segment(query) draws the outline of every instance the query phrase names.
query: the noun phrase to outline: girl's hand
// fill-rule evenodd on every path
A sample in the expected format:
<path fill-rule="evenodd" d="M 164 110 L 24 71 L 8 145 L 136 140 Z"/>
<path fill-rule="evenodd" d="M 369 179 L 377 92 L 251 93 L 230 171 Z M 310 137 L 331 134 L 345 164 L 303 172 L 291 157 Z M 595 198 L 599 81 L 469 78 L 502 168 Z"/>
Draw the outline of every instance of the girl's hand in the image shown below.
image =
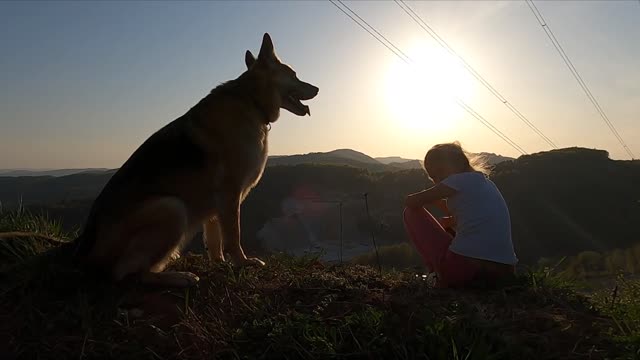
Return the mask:
<path fill-rule="evenodd" d="M 440 199 L 436 201 L 435 200 L 434 204 L 437 208 L 444 212 L 445 215 L 451 215 L 447 205 L 447 201 L 444 199 Z"/>
<path fill-rule="evenodd" d="M 452 216 L 444 216 L 446 217 L 441 217 L 439 220 L 439 222 L 444 229 L 451 228 L 453 228 L 455 225 L 455 218 Z"/>

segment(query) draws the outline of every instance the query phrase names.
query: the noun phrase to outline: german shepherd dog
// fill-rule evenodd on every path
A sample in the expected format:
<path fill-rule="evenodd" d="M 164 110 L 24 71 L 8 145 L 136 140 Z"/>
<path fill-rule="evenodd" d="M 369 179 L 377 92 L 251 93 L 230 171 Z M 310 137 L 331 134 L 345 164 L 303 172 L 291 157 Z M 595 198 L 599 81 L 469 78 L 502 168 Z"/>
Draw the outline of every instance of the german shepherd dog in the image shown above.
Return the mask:
<path fill-rule="evenodd" d="M 133 277 L 142 283 L 161 286 L 188 287 L 200 280 L 193 273 L 164 271 L 168 262 L 179 255 L 180 250 L 202 226 L 209 259 L 214 262 L 224 262 L 226 252 L 236 265 L 265 265 L 259 258 L 247 258 L 241 244 L 240 205 L 251 190 L 260 180 L 267 160 L 267 138 L 270 125 L 279 118 L 281 107 L 298 116 L 310 115 L 309 108 L 300 101 L 315 98 L 320 89 L 297 78 L 295 70 L 278 59 L 270 35 L 265 32 L 258 57 L 247 51 L 245 55 L 247 70 L 235 79 L 219 85 L 183 115 L 160 129 L 144 142 L 112 177 L 94 202 L 82 232 L 74 244 L 74 256 L 82 264 L 106 274 L 115 281 Z"/>

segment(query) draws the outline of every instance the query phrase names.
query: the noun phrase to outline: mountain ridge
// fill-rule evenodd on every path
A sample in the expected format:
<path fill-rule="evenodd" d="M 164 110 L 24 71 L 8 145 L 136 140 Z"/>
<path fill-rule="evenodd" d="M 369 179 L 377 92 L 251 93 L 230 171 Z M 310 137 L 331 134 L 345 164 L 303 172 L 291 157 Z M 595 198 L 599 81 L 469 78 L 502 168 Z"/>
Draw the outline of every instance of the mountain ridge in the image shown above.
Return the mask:
<path fill-rule="evenodd" d="M 567 148 L 521 156 L 513 161 L 503 161 L 493 168 L 490 177 L 500 190 L 508 204 L 512 219 L 513 236 L 521 260 L 531 262 L 542 256 L 571 255 L 584 250 L 604 251 L 611 248 L 628 246 L 639 238 L 640 230 L 630 224 L 640 216 L 640 192 L 635 184 L 640 183 L 640 161 L 611 160 L 606 151 L 581 148 Z M 369 164 L 341 158 L 342 165 L 309 163 L 290 166 L 268 166 L 260 182 L 250 194 L 243 206 L 242 219 L 247 246 L 257 248 L 281 238 L 290 238 L 302 243 L 294 245 L 308 248 L 308 241 L 315 239 L 331 246 L 338 244 L 336 205 L 322 201 L 344 199 L 344 235 L 353 245 L 369 244 L 369 220 L 379 225 L 375 228 L 377 244 L 392 244 L 406 240 L 401 216 L 405 195 L 432 185 L 422 169 L 400 169 L 382 164 Z M 91 202 L 113 174 L 108 172 L 75 174 L 62 177 L 0 177 L 0 202 L 8 210 L 21 204 L 38 212 L 43 211 L 55 218 L 64 219 L 64 224 L 70 228 L 81 225 L 89 210 Z M 257 234 L 274 218 L 275 231 L 260 238 Z M 367 218 L 363 205 L 363 193 L 368 193 L 372 221 Z M 370 171 L 376 167 L 383 167 L 391 171 Z M 296 235 L 283 236 L 282 230 Z M 315 203 L 308 198 L 321 200 Z"/>
<path fill-rule="evenodd" d="M 303 154 L 283 155 L 272 155 L 268 157 L 267 166 L 285 166 L 305 164 L 314 164 L 337 165 L 360 167 L 374 172 L 389 171 L 412 169 L 422 169 L 422 161 L 417 159 L 409 159 L 397 156 L 379 157 L 375 158 L 357 150 L 346 148 L 342 148 L 326 152 L 312 152 Z M 100 168 L 66 168 L 62 169 L 0 169 L 0 177 L 59 177 L 83 173 L 104 173 L 118 169 Z M 487 161 L 491 166 L 504 161 L 515 160 L 512 158 L 488 152 L 482 152 L 474 155 L 479 155 L 487 158 Z"/>

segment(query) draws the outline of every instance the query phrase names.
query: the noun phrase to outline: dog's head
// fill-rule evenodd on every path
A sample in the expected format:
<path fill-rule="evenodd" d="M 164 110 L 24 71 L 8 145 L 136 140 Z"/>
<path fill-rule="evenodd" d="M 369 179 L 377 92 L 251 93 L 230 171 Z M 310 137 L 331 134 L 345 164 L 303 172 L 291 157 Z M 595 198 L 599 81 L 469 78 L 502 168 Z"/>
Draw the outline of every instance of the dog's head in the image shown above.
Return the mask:
<path fill-rule="evenodd" d="M 275 89 L 277 93 L 279 106 L 298 116 L 310 115 L 309 107 L 303 104 L 300 100 L 308 100 L 314 98 L 317 94 L 319 90 L 317 87 L 302 81 L 297 78 L 296 73 L 291 67 L 281 62 L 277 56 L 271 39 L 268 33 L 264 33 L 263 39 L 260 51 L 257 60 L 248 49 L 245 55 L 245 62 L 248 69 L 262 73 Z"/>

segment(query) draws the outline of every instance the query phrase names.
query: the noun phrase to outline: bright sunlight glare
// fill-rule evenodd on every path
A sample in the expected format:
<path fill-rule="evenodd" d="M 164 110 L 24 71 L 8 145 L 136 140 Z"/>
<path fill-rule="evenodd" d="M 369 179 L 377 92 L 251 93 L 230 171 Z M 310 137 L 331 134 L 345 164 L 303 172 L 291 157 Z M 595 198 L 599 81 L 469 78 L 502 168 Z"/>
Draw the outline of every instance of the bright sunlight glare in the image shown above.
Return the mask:
<path fill-rule="evenodd" d="M 466 102 L 472 97 L 474 88 L 472 79 L 457 59 L 442 48 L 426 43 L 418 43 L 406 53 L 412 61 L 410 65 L 396 58 L 391 65 L 386 75 L 384 86 L 387 106 L 395 126 L 401 127 L 405 130 L 415 130 L 446 131 L 455 129 L 455 124 L 464 116 L 464 111 L 456 102 L 456 97 Z"/>

